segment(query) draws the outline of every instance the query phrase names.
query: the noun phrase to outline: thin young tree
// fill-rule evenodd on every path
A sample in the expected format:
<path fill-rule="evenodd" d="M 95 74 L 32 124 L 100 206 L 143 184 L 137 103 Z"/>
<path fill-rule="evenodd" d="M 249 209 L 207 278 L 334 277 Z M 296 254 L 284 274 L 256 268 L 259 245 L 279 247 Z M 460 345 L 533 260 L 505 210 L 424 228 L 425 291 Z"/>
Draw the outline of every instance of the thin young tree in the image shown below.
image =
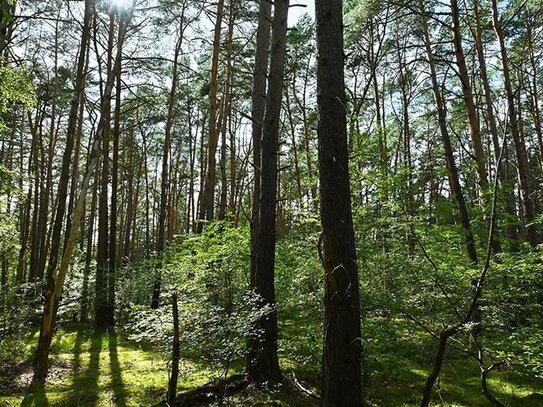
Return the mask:
<path fill-rule="evenodd" d="M 46 378 L 48 369 L 48 359 L 53 333 L 53 329 L 61 297 L 65 279 L 72 259 L 73 253 L 79 234 L 83 211 L 90 185 L 91 179 L 97 166 L 100 155 L 101 139 L 108 115 L 109 106 L 107 101 L 111 96 L 114 85 L 114 77 L 110 76 L 105 86 L 100 111 L 100 117 L 97 127 L 87 170 L 82 183 L 77 201 L 74 207 L 73 222 L 59 265 L 54 269 L 50 279 L 52 283 L 45 295 L 40 331 L 40 337 L 34 360 L 34 380 L 42 381 Z M 123 25 L 120 26 L 119 42 L 114 65 L 115 70 L 120 70 L 122 45 L 125 39 L 127 28 L 131 20 L 134 9 L 134 2 L 128 11 Z M 95 8 L 93 0 L 86 0 L 85 23 L 89 25 L 88 31 L 85 31 L 85 25 L 82 37 L 82 43 L 90 37 L 90 21 Z M 74 94 L 74 99 L 79 99 L 79 94 L 84 88 L 83 80 L 80 88 L 76 87 Z"/>
<path fill-rule="evenodd" d="M 218 110 L 217 105 L 219 60 L 221 47 L 221 33 L 224 14 L 224 0 L 219 0 L 217 6 L 213 45 L 210 79 L 209 98 L 208 135 L 208 141 L 206 175 L 200 202 L 199 221 L 196 232 L 201 233 L 203 229 L 203 220 L 209 221 L 214 218 L 214 205 L 216 174 L 216 153 L 218 144 L 219 132 L 217 121 Z"/>
<path fill-rule="evenodd" d="M 92 0 L 86 0 L 82 35 L 77 65 L 76 84 L 71 102 L 68 122 L 66 146 L 63 156 L 57 196 L 57 204 L 52 234 L 52 241 L 48 266 L 46 286 L 44 290 L 45 301 L 39 340 L 33 363 L 35 379 L 44 380 L 48 369 L 48 356 L 53 333 L 52 329 L 56 314 L 56 306 L 54 306 L 54 297 L 58 282 L 55 277 L 56 270 L 61 249 L 61 236 L 65 213 L 68 194 L 69 174 L 71 163 L 79 108 L 80 96 L 85 87 L 85 58 L 87 54 L 86 49 L 89 43 L 93 5 Z"/>
<path fill-rule="evenodd" d="M 174 123 L 178 90 L 179 74 L 179 63 L 186 26 L 184 15 L 187 5 L 183 1 L 181 13 L 179 20 L 178 36 L 174 51 L 174 58 L 172 66 L 172 82 L 168 99 L 168 106 L 162 160 L 161 187 L 157 243 L 156 249 L 159 262 L 156 272 L 151 303 L 151 308 L 157 309 L 159 305 L 161 286 L 161 277 L 162 259 L 166 241 L 166 220 L 168 209 L 168 193 L 170 189 L 170 177 L 169 172 L 170 162 L 172 133 L 174 129 Z"/>

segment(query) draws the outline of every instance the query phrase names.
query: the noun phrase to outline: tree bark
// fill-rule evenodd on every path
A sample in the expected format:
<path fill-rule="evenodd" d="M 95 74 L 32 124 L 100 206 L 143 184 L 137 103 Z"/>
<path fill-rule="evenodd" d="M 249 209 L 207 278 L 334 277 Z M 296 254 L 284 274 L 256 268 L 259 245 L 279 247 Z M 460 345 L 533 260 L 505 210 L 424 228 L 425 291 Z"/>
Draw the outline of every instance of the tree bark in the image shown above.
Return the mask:
<path fill-rule="evenodd" d="M 322 406 L 361 406 L 361 340 L 359 286 L 351 206 L 351 194 L 349 182 L 348 148 L 346 110 L 346 99 L 344 87 L 344 54 L 342 6 L 342 0 L 315 0 L 316 14 L 318 61 L 317 77 L 319 120 L 318 129 L 319 153 L 320 203 L 320 214 L 323 231 L 320 243 L 321 258 L 325 271 L 325 297 L 324 348 L 322 368 Z"/>
<path fill-rule="evenodd" d="M 115 323 L 114 315 L 115 311 L 116 282 L 117 272 L 118 231 L 117 233 L 118 214 L 119 154 L 120 129 L 121 111 L 121 94 L 122 90 L 121 73 L 121 64 L 116 71 L 112 72 L 115 78 L 115 98 L 114 125 L 112 133 L 112 148 L 111 188 L 109 238 L 109 245 L 108 249 L 109 259 L 107 279 L 108 281 L 108 309 L 107 314 L 109 327 L 113 327 Z M 123 25 L 123 14 L 119 14 L 119 26 Z M 122 34 L 119 28 L 119 36 Z M 119 37 L 118 44 L 121 44 Z"/>
<path fill-rule="evenodd" d="M 216 153 L 218 144 L 219 130 L 217 126 L 217 106 L 218 76 L 219 59 L 221 46 L 221 32 L 224 13 L 224 0 L 218 0 L 216 20 L 215 24 L 211 70 L 210 80 L 209 101 L 210 101 L 209 110 L 208 142 L 207 157 L 207 173 L 205 179 L 204 189 L 202 193 L 202 198 L 200 204 L 199 222 L 197 226 L 197 232 L 201 233 L 203 229 L 203 220 L 211 221 L 214 216 L 214 204 L 216 173 Z"/>
<path fill-rule="evenodd" d="M 446 106 L 442 96 L 438 81 L 433 52 L 431 46 L 426 13 L 423 0 L 418 0 L 424 39 L 424 44 L 427 56 L 429 66 L 432 85 L 438 116 L 438 120 L 444 151 L 448 173 L 449 183 L 455 199 L 460 218 L 460 221 L 464 231 L 467 252 L 468 256 L 473 264 L 477 264 L 478 262 L 474 237 L 470 225 L 470 218 L 460 182 L 459 180 L 458 171 L 454 158 L 453 150 L 447 125 L 447 119 Z"/>
<path fill-rule="evenodd" d="M 65 279 L 72 257 L 79 231 L 84 207 L 91 179 L 94 173 L 100 154 L 101 137 L 106 123 L 107 113 L 109 108 L 107 100 L 111 95 L 114 84 L 113 78 L 109 77 L 106 84 L 101 105 L 100 115 L 92 150 L 89 167 L 83 181 L 78 199 L 74 209 L 73 222 L 58 271 L 56 267 L 51 276 L 45 298 L 40 331 L 40 337 L 34 360 L 34 380 L 44 380 L 47 374 L 48 366 L 48 357 L 53 334 L 53 329 Z M 90 27 L 90 20 L 94 7 L 92 0 L 86 0 L 84 29 L 81 43 L 85 43 L 91 33 L 85 29 Z M 121 59 L 120 50 L 125 38 L 128 24 L 131 19 L 134 7 L 131 7 L 125 23 L 120 29 L 122 33 L 116 59 L 115 66 L 120 68 Z M 79 99 L 79 94 L 84 88 L 84 81 L 80 81 L 81 87 L 77 87 L 73 97 Z"/>
<path fill-rule="evenodd" d="M 250 249 L 251 253 L 250 286 L 253 290 L 255 286 L 255 278 L 257 243 L 257 235 L 259 222 L 260 204 L 260 192 L 261 182 L 260 178 L 261 168 L 261 147 L 263 123 L 266 104 L 266 89 L 269 57 L 271 26 L 271 3 L 266 0 L 260 0 L 256 44 L 256 51 L 253 78 L 252 107 L 252 134 L 253 156 L 253 185 L 250 229 L 251 229 Z M 248 353 L 246 363 L 247 371 L 251 365 L 252 361 L 256 357 L 254 339 L 249 339 L 248 344 Z"/>
<path fill-rule="evenodd" d="M 103 95 L 102 100 L 104 104 L 106 114 L 105 123 L 101 137 L 102 146 L 101 161 L 100 188 L 98 203 L 98 233 L 96 263 L 95 300 L 95 326 L 96 330 L 101 332 L 105 331 L 110 327 L 109 284 L 109 258 L 114 255 L 109 252 L 109 201 L 108 197 L 109 185 L 110 144 L 111 128 L 110 122 L 111 118 L 111 95 L 107 96 Z M 115 76 L 113 70 L 113 56 L 115 24 L 115 13 L 110 9 L 109 20 L 109 33 L 107 59 L 107 81 L 115 81 Z"/>
<path fill-rule="evenodd" d="M 274 5 L 274 15 L 272 25 L 272 35 L 271 58 L 268 88 L 262 134 L 259 210 L 259 222 L 256 239 L 256 264 L 254 276 L 254 291 L 259 297 L 259 307 L 269 306 L 271 310 L 257 321 L 256 328 L 262 331 L 260 337 L 251 343 L 252 347 L 250 352 L 255 358 L 249 362 L 248 373 L 252 380 L 258 383 L 267 383 L 272 386 L 280 382 L 282 378 L 279 366 L 277 351 L 277 319 L 275 307 L 275 289 L 274 285 L 275 271 L 276 215 L 277 202 L 279 133 L 286 53 L 286 40 L 289 0 L 275 0 Z"/>
<path fill-rule="evenodd" d="M 505 42 L 503 30 L 501 26 L 498 9 L 497 0 L 492 0 L 492 18 L 494 30 L 498 41 L 501 59 L 504 84 L 508 103 L 508 117 L 516 155 L 518 180 L 519 184 L 521 205 L 526 224 L 527 241 L 533 246 L 537 245 L 540 241 L 539 232 L 534 222 L 535 216 L 534 203 L 531 196 L 531 188 L 529 183 L 530 173 L 527 156 L 526 147 L 521 136 L 518 120 L 517 111 L 515 104 L 515 97 L 512 86 L 510 74 L 508 54 Z"/>
<path fill-rule="evenodd" d="M 488 129 L 491 136 L 494 153 L 494 160 L 497 164 L 500 151 L 499 138 L 497 122 L 492 101 L 493 99 L 488 76 L 487 65 L 483 45 L 483 34 L 480 17 L 479 0 L 473 0 L 473 4 L 475 20 L 475 30 L 474 35 L 481 80 L 483 87 L 484 97 L 487 117 Z M 510 180 L 502 164 L 497 170 L 501 188 L 504 194 L 504 205 L 505 211 L 512 221 L 516 219 L 515 206 L 515 199 Z M 507 235 L 515 248 L 518 237 L 517 226 L 511 221 L 506 228 Z"/>
<path fill-rule="evenodd" d="M 468 70 L 466 62 L 466 57 L 463 49 L 460 22 L 460 14 L 457 0 L 451 0 L 451 4 L 453 45 L 456 61 L 458 67 L 464 101 L 467 114 L 468 122 L 472 145 L 473 155 L 475 160 L 480 199 L 483 206 L 485 206 L 485 200 L 484 196 L 485 192 L 488 187 L 488 179 L 485 165 L 485 161 L 481 139 L 479 122 Z"/>
<path fill-rule="evenodd" d="M 173 327 L 172 359 L 172 368 L 170 377 L 168 385 L 168 390 L 167 401 L 170 405 L 174 405 L 174 401 L 176 397 L 177 384 L 178 380 L 179 372 L 180 350 L 180 340 L 179 317 L 178 307 L 177 300 L 177 294 L 174 293 L 172 296 L 172 305 Z"/>

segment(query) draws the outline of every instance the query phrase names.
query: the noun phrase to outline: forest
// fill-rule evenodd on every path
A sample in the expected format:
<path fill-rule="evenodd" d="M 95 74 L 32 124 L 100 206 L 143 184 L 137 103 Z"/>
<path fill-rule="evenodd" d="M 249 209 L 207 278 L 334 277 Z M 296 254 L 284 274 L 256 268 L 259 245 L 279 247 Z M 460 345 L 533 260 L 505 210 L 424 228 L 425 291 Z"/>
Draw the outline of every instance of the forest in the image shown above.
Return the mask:
<path fill-rule="evenodd" d="M 543 406 L 543 1 L 529 0 L 0 0 L 0 406 L 165 406 L 422 407 Z"/>

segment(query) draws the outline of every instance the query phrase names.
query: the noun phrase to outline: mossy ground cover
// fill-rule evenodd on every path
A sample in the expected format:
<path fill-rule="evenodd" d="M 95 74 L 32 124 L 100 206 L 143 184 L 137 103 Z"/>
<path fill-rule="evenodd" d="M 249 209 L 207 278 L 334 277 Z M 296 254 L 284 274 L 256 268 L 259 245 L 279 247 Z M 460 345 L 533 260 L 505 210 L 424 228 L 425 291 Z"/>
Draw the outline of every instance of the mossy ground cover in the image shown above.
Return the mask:
<path fill-rule="evenodd" d="M 123 340 L 117 334 L 97 334 L 84 327 L 79 326 L 77 330 L 61 330 L 55 336 L 51 351 L 51 367 L 48 380 L 44 387 L 37 386 L 28 392 L 27 385 L 31 375 L 30 357 L 38 334 L 34 333 L 23 338 L 23 346 L 15 345 L 18 354 L 15 361 L 5 361 L 0 375 L 6 389 L 0 393 L 0 406 L 19 406 L 27 393 L 23 405 L 52 406 L 130 406 L 151 405 L 162 399 L 167 385 L 168 375 L 167 363 L 160 353 Z M 178 385 L 180 391 L 196 387 L 210 380 L 211 372 L 191 361 L 184 360 L 182 364 L 183 378 Z M 3 358 L 10 355 L 6 346 L 3 346 Z"/>
<path fill-rule="evenodd" d="M 150 406 L 162 399 L 167 385 L 168 362 L 158 351 L 123 339 L 119 334 L 94 334 L 88 327 L 79 325 L 58 332 L 53 343 L 51 355 L 52 366 L 49 379 L 44 387 L 36 387 L 28 391 L 27 385 L 31 375 L 30 361 L 38 332 L 29 333 L 19 340 L 4 340 L 0 345 L 0 406 L 34 405 L 39 406 Z M 431 341 L 426 334 L 413 327 L 410 323 L 383 319 L 372 319 L 365 322 L 367 338 L 365 348 L 366 355 L 365 362 L 367 399 L 370 406 L 417 406 L 431 360 Z M 433 404 L 454 407 L 481 407 L 490 405 L 480 392 L 479 367 L 459 353 L 451 349 L 436 389 Z M 499 400 L 512 407 L 539 407 L 543 405 L 543 380 L 508 367 L 492 373 L 489 382 L 492 391 Z M 238 406 L 317 406 L 318 402 L 298 391 L 290 379 L 285 385 L 275 391 L 263 392 L 251 387 L 241 393 L 228 398 L 225 405 Z M 216 373 L 191 358 L 182 361 L 182 375 L 179 385 L 180 392 L 198 387 L 216 377 Z M 315 390 L 319 380 L 315 369 L 306 369 L 283 354 L 282 363 L 286 377 L 291 378 L 293 373 L 308 388 Z M 302 349 L 309 349 L 311 344 L 306 344 Z"/>
<path fill-rule="evenodd" d="M 422 390 L 433 360 L 435 343 L 429 334 L 420 329 L 412 322 L 399 319 L 373 318 L 365 321 L 366 334 L 365 351 L 365 366 L 367 374 L 367 398 L 371 406 L 419 406 Z M 454 407 L 483 407 L 491 405 L 481 392 L 480 371 L 479 365 L 475 361 L 450 345 L 440 378 L 436 384 L 433 400 L 435 405 Z M 496 398 L 507 406 L 538 407 L 543 406 L 543 380 L 523 371 L 514 365 L 507 365 L 502 369 L 498 369 L 490 374 L 488 381 L 491 392 Z"/>

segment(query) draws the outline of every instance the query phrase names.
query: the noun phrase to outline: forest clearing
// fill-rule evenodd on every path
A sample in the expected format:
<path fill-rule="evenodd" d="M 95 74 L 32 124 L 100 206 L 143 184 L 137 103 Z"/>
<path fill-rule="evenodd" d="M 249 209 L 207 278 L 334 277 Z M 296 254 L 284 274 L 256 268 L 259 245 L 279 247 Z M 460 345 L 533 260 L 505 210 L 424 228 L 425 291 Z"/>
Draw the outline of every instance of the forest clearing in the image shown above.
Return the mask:
<path fill-rule="evenodd" d="M 543 407 L 543 65 L 543 3 L 539 0 L 203 0 L 0 0 L 0 406 L 130 406 L 457 407 Z"/>

